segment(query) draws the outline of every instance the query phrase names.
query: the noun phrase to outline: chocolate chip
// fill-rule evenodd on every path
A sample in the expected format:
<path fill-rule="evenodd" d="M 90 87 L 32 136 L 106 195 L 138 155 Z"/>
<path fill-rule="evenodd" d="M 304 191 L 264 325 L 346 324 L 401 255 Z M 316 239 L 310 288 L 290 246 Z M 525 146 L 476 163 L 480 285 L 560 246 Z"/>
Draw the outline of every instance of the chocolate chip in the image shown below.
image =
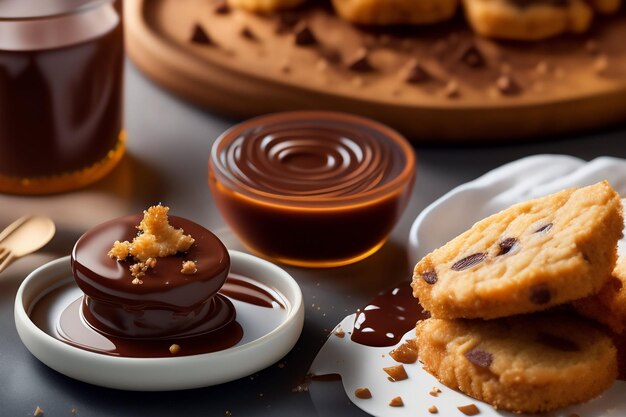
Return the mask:
<path fill-rule="evenodd" d="M 417 60 L 415 60 L 410 63 L 405 80 L 408 83 L 413 84 L 417 84 L 425 82 L 431 79 L 431 76 Z"/>
<path fill-rule="evenodd" d="M 542 344 L 557 350 L 568 352 L 580 351 L 580 347 L 572 341 L 565 338 L 548 333 L 541 332 L 538 337 L 538 342 Z"/>
<path fill-rule="evenodd" d="M 500 242 L 499 245 L 500 250 L 498 254 L 498 256 L 504 255 L 510 252 L 513 247 L 517 244 L 518 240 L 515 238 L 510 237 L 512 238 L 507 238 Z"/>
<path fill-rule="evenodd" d="M 203 28 L 198 24 L 196 24 L 194 28 L 193 33 L 191 38 L 191 42 L 194 43 L 208 45 L 214 45 L 214 42 L 212 40 Z"/>
<path fill-rule="evenodd" d="M 228 4 L 225 0 L 222 0 L 215 4 L 214 8 L 213 10 L 215 14 L 226 15 L 224 14 L 229 14 L 231 10 L 229 5 Z"/>
<path fill-rule="evenodd" d="M 374 68 L 369 61 L 368 51 L 364 48 L 360 50 L 348 65 L 348 69 L 355 72 L 371 72 L 376 70 Z"/>
<path fill-rule="evenodd" d="M 484 261 L 487 257 L 487 253 L 475 253 L 464 258 L 456 262 L 452 265 L 451 269 L 455 271 L 461 271 L 472 267 L 479 264 Z"/>
<path fill-rule="evenodd" d="M 243 38 L 253 41 L 256 41 L 257 39 L 256 35 L 252 31 L 249 27 L 245 26 L 241 29 L 240 34 Z"/>
<path fill-rule="evenodd" d="M 530 293 L 529 298 L 531 302 L 538 305 L 547 304 L 551 299 L 551 295 L 549 287 L 545 284 L 539 284 L 534 286 L 530 289 Z"/>
<path fill-rule="evenodd" d="M 553 225 L 553 223 L 549 223 L 545 225 L 536 230 L 534 233 L 548 232 L 552 227 Z"/>
<path fill-rule="evenodd" d="M 300 20 L 299 16 L 292 12 L 285 12 L 278 15 L 278 21 L 276 31 L 278 33 L 285 33 L 290 31 L 297 25 Z"/>
<path fill-rule="evenodd" d="M 464 356 L 473 364 L 482 368 L 489 368 L 493 361 L 493 355 L 490 353 L 480 349 L 476 348 L 466 352 Z"/>
<path fill-rule="evenodd" d="M 306 22 L 300 22 L 294 30 L 294 41 L 296 45 L 303 46 L 310 46 L 315 45 L 318 43 L 317 39 L 312 31 Z"/>
<path fill-rule="evenodd" d="M 521 94 L 522 90 L 520 86 L 514 78 L 509 74 L 503 74 L 498 78 L 496 82 L 496 86 L 500 92 L 504 95 L 516 95 Z"/>
<path fill-rule="evenodd" d="M 486 65 L 486 61 L 483 54 L 477 46 L 471 44 L 463 51 L 459 59 L 468 66 L 472 68 L 481 68 Z"/>
<path fill-rule="evenodd" d="M 335 49 L 324 48 L 320 50 L 320 54 L 323 59 L 330 64 L 337 65 L 342 63 L 342 57 L 341 53 L 337 50 Z"/>
<path fill-rule="evenodd" d="M 429 270 L 431 271 L 427 271 L 422 274 L 422 279 L 427 283 L 431 285 L 435 284 L 438 280 L 438 276 L 434 270 Z"/>

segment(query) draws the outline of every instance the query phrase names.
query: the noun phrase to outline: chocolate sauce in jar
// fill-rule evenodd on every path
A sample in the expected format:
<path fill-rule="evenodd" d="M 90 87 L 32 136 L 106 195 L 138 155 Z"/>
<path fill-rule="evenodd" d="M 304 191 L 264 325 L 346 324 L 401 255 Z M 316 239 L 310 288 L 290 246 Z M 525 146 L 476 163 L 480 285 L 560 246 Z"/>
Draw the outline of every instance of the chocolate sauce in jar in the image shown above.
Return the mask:
<path fill-rule="evenodd" d="M 370 120 L 340 113 L 320 112 L 288 112 L 252 119 L 234 127 L 222 135 L 213 146 L 209 168 L 209 184 L 216 202 L 229 225 L 247 246 L 282 262 L 302 266 L 339 266 L 362 259 L 380 248 L 407 204 L 414 176 L 414 158 L 412 148 L 397 132 Z"/>
<path fill-rule="evenodd" d="M 360 344 L 375 347 L 382 347 L 393 346 L 399 342 L 406 332 L 414 328 L 417 321 L 428 318 L 428 314 L 413 296 L 409 280 L 375 298 L 364 308 L 357 313 L 351 340 Z"/>
<path fill-rule="evenodd" d="M 93 181 L 106 172 L 103 166 L 115 164 L 123 152 L 122 115 L 123 62 L 124 58 L 122 19 L 119 0 L 50 0 L 45 2 L 30 0 L 4 0 L 0 6 L 0 191 L 29 192 L 29 181 L 55 177 L 49 184 L 43 183 L 31 192 L 63 191 Z M 16 188 L 12 180 L 21 180 L 22 188 Z"/>

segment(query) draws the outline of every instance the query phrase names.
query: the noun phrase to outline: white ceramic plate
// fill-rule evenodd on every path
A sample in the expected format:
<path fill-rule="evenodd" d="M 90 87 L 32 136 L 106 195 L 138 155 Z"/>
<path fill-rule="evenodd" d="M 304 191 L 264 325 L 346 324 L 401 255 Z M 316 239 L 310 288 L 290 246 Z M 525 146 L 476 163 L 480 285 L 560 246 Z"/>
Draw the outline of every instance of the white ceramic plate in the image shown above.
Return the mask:
<path fill-rule="evenodd" d="M 210 386 L 234 380 L 256 372 L 276 362 L 289 352 L 299 338 L 303 326 L 304 310 L 301 291 L 297 283 L 286 271 L 271 263 L 248 254 L 229 250 L 231 258 L 231 272 L 251 277 L 263 284 L 272 287 L 283 296 L 286 306 L 284 317 L 277 326 L 264 334 L 256 335 L 251 339 L 245 336 L 245 329 L 258 318 L 253 314 L 246 317 L 238 313 L 238 320 L 244 329 L 244 339 L 234 347 L 218 352 L 197 355 L 162 358 L 138 358 L 118 357 L 87 351 L 67 344 L 57 339 L 36 326 L 29 315 L 33 307 L 43 295 L 59 288 L 69 300 L 74 300 L 80 291 L 73 283 L 69 257 L 62 258 L 44 265 L 31 273 L 18 289 L 15 305 L 15 320 L 18 333 L 24 344 L 31 353 L 49 367 L 72 378 L 97 385 L 118 389 L 148 391 L 177 390 Z"/>
<path fill-rule="evenodd" d="M 472 226 L 476 221 L 518 202 L 552 193 L 568 187 L 587 185 L 606 179 L 622 194 L 626 196 L 626 160 L 604 157 L 588 162 L 573 157 L 561 155 L 536 155 L 507 164 L 450 191 L 421 212 L 411 228 L 409 240 L 409 258 L 413 264 L 422 257 Z M 353 330 L 355 314 L 345 318 L 339 325 L 346 333 L 346 337 L 341 338 L 331 335 L 314 361 L 310 371 L 315 375 L 341 374 L 343 386 L 350 400 L 361 409 L 374 416 L 403 416 L 430 415 L 426 409 L 434 404 L 440 412 L 436 415 L 448 417 L 464 416 L 456 407 L 472 403 L 478 406 L 482 417 L 511 417 L 520 415 L 496 410 L 486 404 L 443 386 L 417 363 L 404 366 L 410 379 L 397 382 L 389 382 L 382 368 L 398 364 L 387 353 L 395 347 L 378 348 L 370 347 L 351 342 L 349 335 Z M 626 382 L 618 381 L 607 391 L 597 398 L 587 403 L 562 409 L 550 414 L 550 417 L 568 417 L 575 413 L 584 417 L 622 417 L 626 415 Z M 355 388 L 368 387 L 374 396 L 368 400 L 357 399 L 354 394 Z M 392 408 L 387 404 L 395 396 L 402 396 L 405 407 Z M 439 387 L 442 391 L 436 398 L 430 395 L 431 387 Z M 412 329 L 404 336 L 403 340 L 415 337 Z M 315 402 L 315 386 L 311 386 L 312 396 Z M 619 248 L 623 250 L 626 246 L 621 240 Z"/>

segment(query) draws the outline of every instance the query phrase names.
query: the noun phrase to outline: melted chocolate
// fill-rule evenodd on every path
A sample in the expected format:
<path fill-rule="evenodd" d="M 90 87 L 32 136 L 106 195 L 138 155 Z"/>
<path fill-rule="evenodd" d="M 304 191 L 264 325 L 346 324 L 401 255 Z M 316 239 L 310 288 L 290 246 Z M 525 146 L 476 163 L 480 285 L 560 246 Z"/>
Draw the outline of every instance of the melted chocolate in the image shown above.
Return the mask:
<path fill-rule="evenodd" d="M 220 290 L 220 293 L 234 299 L 251 304 L 268 308 L 286 308 L 284 302 L 281 297 L 277 292 L 270 289 L 261 288 L 258 284 L 251 280 L 238 274 L 230 273 L 224 285 Z"/>
<path fill-rule="evenodd" d="M 234 312 L 225 315 L 212 296 L 217 293 L 226 280 L 230 265 L 230 259 L 226 249 L 216 236 L 201 226 L 179 217 L 171 216 L 170 223 L 177 228 L 182 228 L 196 240 L 187 253 L 157 259 L 157 265 L 142 278 L 143 284 L 135 285 L 129 270 L 132 261 L 119 262 L 109 257 L 108 252 L 115 241 L 132 240 L 137 232 L 136 226 L 142 219 L 142 215 L 132 215 L 104 223 L 85 233 L 77 242 L 72 253 L 72 271 L 77 284 L 87 297 L 83 306 L 84 316 L 91 326 L 103 333 L 124 337 L 141 338 L 155 338 L 189 334 L 205 322 L 210 321 L 215 317 L 222 317 L 222 323 L 214 325 L 220 327 L 234 320 Z M 183 260 L 194 260 L 198 270 L 195 274 L 185 275 L 180 272 Z"/>
<path fill-rule="evenodd" d="M 234 307 L 229 298 L 240 303 L 237 308 L 261 308 L 284 309 L 284 302 L 280 294 L 250 278 L 235 274 L 230 274 L 224 285 L 226 295 L 218 294 L 212 299 L 222 306 L 217 309 L 224 314 L 233 314 L 233 320 L 222 326 L 218 325 L 222 319 L 212 318 L 187 334 L 153 339 L 121 337 L 103 333 L 88 324 L 82 315 L 86 310 L 80 307 L 86 302 L 82 296 L 65 307 L 56 321 L 56 330 L 52 334 L 64 342 L 82 349 L 112 356 L 135 357 L 172 357 L 168 347 L 175 343 L 182 348 L 175 356 L 182 356 L 214 352 L 232 347 L 242 340 L 244 329 L 234 318 Z M 50 301 L 45 298 L 37 303 L 31 315 L 38 326 L 46 329 L 46 325 L 38 322 L 48 319 L 44 312 L 51 308 L 45 304 Z M 267 321 L 278 320 L 265 315 L 262 319 Z M 257 310 L 247 315 L 258 315 Z"/>
<path fill-rule="evenodd" d="M 415 327 L 417 321 L 429 317 L 417 300 L 413 297 L 410 283 L 406 282 L 390 291 L 384 293 L 377 297 L 367 306 L 357 314 L 351 340 L 359 344 L 376 347 L 392 346 L 398 343 L 407 331 Z"/>
<path fill-rule="evenodd" d="M 18 50 L 0 50 L 0 176 L 28 178 L 48 176 L 77 171 L 89 167 L 105 158 L 116 145 L 122 128 L 122 97 L 124 53 L 123 44 L 123 31 L 121 17 L 114 28 L 103 35 L 75 44 L 50 49 Z M 49 39 L 49 34 L 40 32 L 33 24 L 25 25 L 22 37 L 37 39 Z M 73 29 L 66 27 L 58 27 L 59 36 Z"/>
<path fill-rule="evenodd" d="M 340 262 L 355 258 L 379 248 L 407 204 L 413 178 L 412 151 L 397 134 L 373 122 L 333 113 L 295 112 L 253 119 L 226 132 L 216 143 L 212 151 L 209 182 L 217 204 L 228 223 L 247 245 L 258 251 L 285 262 L 295 260 L 304 265 L 319 262 Z"/>

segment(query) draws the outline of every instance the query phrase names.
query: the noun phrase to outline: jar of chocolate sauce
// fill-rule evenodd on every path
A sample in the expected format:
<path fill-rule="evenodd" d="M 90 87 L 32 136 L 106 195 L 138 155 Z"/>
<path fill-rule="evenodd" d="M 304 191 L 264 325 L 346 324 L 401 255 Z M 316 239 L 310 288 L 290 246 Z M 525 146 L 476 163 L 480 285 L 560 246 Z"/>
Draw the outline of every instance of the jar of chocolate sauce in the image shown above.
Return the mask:
<path fill-rule="evenodd" d="M 124 135 L 122 121 L 123 62 L 124 58 L 121 0 L 0 0 L 0 192 L 31 194 L 62 192 L 83 186 L 102 178 L 117 164 L 124 152 Z"/>

